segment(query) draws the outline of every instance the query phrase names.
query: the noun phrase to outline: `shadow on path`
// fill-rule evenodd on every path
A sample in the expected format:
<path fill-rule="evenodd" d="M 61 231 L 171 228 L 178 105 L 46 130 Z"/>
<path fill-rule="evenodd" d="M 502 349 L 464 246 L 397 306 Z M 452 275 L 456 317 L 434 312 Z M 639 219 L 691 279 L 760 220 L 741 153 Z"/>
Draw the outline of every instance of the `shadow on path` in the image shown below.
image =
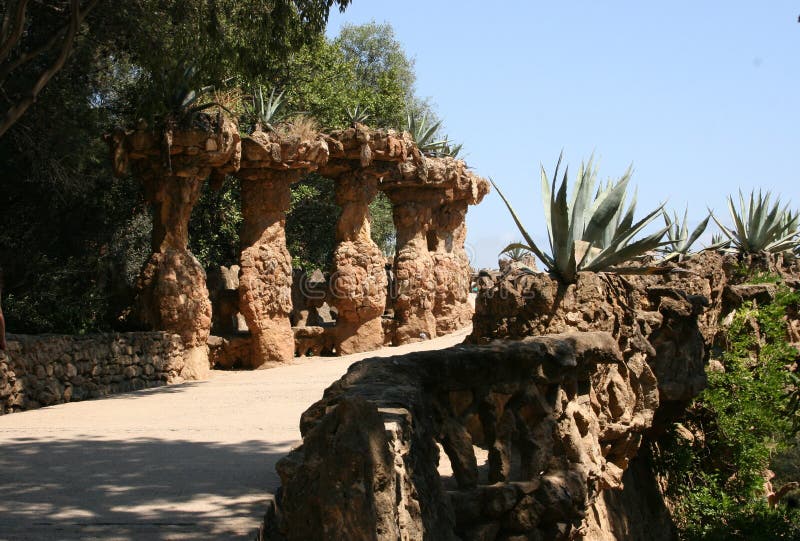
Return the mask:
<path fill-rule="evenodd" d="M 273 466 L 286 452 L 291 442 L 269 444 L 262 441 L 249 441 L 231 444 L 140 439 L 122 441 L 76 440 L 44 441 L 32 438 L 13 438 L 0 448 L 0 539 L 16 540 L 126 539 L 168 540 L 185 539 L 250 539 L 264 512 L 269 489 L 279 485 Z"/>

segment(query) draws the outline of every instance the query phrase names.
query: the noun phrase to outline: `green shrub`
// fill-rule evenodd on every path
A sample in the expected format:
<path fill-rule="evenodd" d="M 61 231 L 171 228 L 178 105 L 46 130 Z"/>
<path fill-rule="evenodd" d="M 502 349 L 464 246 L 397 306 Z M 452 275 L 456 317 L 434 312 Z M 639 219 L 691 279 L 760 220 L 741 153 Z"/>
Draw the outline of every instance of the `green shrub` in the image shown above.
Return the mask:
<path fill-rule="evenodd" d="M 797 511 L 785 507 L 769 508 L 764 495 L 764 476 L 777 454 L 796 446 L 791 397 L 797 390 L 786 367 L 797 359 L 797 352 L 787 341 L 785 315 L 788 310 L 796 311 L 800 303 L 800 294 L 780 286 L 773 302 L 760 307 L 748 302 L 737 310 L 727 333 L 727 345 L 721 359 L 725 372 L 710 372 L 708 386 L 691 407 L 684 422 L 695 435 L 694 439 L 685 437 L 686 432 L 677 424 L 655 447 L 659 472 L 668 479 L 669 495 L 675 503 L 675 519 L 684 539 L 800 539 L 800 516 Z"/>

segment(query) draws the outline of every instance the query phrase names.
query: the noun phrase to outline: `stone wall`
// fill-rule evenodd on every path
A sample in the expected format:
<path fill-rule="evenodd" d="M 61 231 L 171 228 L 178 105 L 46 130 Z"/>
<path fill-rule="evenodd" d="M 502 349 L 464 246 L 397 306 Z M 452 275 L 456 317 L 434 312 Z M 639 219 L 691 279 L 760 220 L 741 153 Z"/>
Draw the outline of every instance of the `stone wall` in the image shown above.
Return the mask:
<path fill-rule="evenodd" d="M 184 356 L 185 352 L 180 336 L 161 332 L 143 332 L 79 336 L 63 335 L 43 335 L 39 336 L 7 335 L 8 349 L 0 352 L 0 414 L 8 413 L 68 402 L 102 397 L 112 394 L 182 382 L 186 376 Z"/>

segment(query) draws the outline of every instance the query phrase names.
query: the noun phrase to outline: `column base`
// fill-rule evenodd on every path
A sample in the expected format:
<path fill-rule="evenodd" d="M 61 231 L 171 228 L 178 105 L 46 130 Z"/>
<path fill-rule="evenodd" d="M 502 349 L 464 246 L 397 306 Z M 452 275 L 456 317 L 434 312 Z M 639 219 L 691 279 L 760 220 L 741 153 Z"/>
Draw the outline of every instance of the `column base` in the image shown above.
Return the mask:
<path fill-rule="evenodd" d="M 184 355 L 184 366 L 181 372 L 181 377 L 188 381 L 192 381 L 207 380 L 210 375 L 209 348 L 205 345 L 185 349 Z"/>
<path fill-rule="evenodd" d="M 335 334 L 336 338 L 335 348 L 337 355 L 345 355 L 376 350 L 384 346 L 384 331 L 382 322 L 380 317 L 374 319 L 364 322 L 350 322 L 338 321 Z"/>

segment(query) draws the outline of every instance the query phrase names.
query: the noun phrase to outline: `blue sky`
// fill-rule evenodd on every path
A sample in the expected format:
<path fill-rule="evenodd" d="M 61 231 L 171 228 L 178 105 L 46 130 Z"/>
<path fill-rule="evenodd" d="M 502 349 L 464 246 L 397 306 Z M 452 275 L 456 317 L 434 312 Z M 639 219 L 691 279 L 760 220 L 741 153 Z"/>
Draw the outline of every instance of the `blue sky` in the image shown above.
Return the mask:
<path fill-rule="evenodd" d="M 726 194 L 760 188 L 778 193 L 796 209 L 799 205 L 797 163 L 800 158 L 800 27 L 798 2 L 692 1 L 653 2 L 629 1 L 465 1 L 459 2 L 356 0 L 344 14 L 332 13 L 328 33 L 335 36 L 342 23 L 389 22 L 408 55 L 416 60 L 417 95 L 431 98 L 451 140 L 463 142 L 466 162 L 483 176 L 492 177 L 510 199 L 537 241 L 547 246 L 539 186 L 539 163 L 551 172 L 562 148 L 573 178 L 581 161 L 596 153 L 601 178 L 618 177 L 633 162 L 633 184 L 639 188 L 639 217 L 666 199 L 669 208 L 682 212 L 688 203 L 691 222 L 700 222 L 710 206 L 727 223 Z M 497 252 L 520 236 L 498 196 L 492 193 L 468 214 L 468 239 L 475 267 L 496 266 Z"/>

